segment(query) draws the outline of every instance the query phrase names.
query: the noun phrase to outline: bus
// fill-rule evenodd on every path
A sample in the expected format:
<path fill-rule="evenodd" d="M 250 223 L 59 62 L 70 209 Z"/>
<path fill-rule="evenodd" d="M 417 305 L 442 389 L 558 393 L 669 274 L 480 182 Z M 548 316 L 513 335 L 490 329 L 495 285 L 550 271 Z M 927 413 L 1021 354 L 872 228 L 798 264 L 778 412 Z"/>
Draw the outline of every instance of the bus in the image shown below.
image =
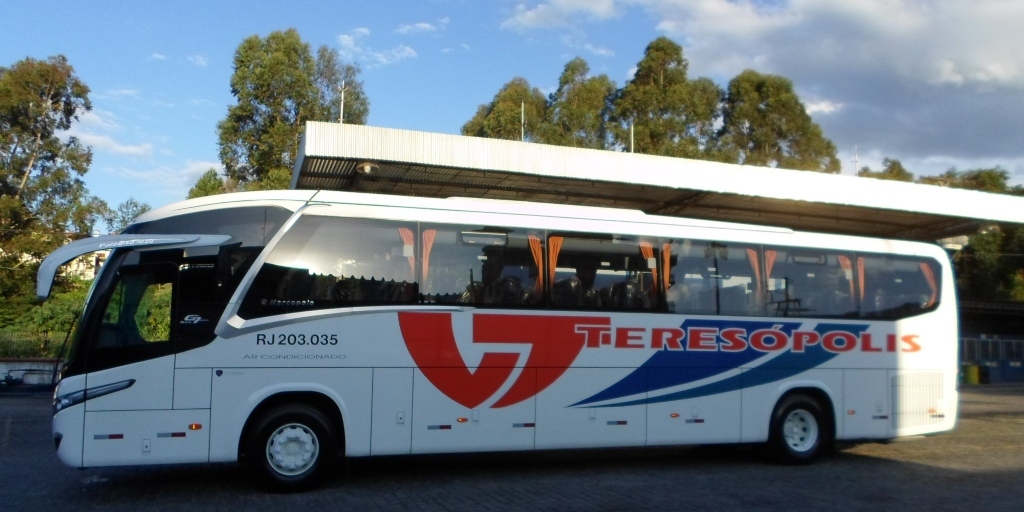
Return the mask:
<path fill-rule="evenodd" d="M 464 198 L 442 199 L 326 191 L 293 190 L 226 194 L 185 201 L 146 212 L 120 234 L 71 242 L 46 258 L 40 267 L 37 294 L 45 299 L 61 263 L 91 251 L 111 250 L 92 286 L 53 394 L 53 437 L 60 460 L 72 467 L 240 461 L 283 489 L 309 488 L 341 457 L 438 453 L 737 443 L 764 445 L 780 462 L 813 462 L 840 441 L 858 442 L 939 433 L 954 428 L 957 415 L 957 308 L 949 256 L 935 244 L 793 231 L 789 229 L 650 215 L 633 210 Z"/>

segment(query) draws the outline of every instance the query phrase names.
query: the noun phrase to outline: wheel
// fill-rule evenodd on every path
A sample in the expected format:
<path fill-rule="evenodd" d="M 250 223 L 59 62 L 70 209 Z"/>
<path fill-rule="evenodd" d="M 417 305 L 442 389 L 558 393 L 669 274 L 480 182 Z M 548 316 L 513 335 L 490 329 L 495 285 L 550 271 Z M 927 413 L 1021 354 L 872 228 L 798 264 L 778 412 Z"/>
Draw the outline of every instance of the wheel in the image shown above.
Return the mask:
<path fill-rule="evenodd" d="M 770 451 L 776 461 L 788 464 L 808 464 L 819 458 L 832 444 L 832 421 L 817 400 L 804 395 L 792 395 L 780 401 L 773 413 L 770 429 L 769 446 Z"/>
<path fill-rule="evenodd" d="M 278 490 L 287 491 L 296 491 L 310 488 L 326 473 L 336 453 L 337 440 L 331 423 L 318 409 L 302 404 L 289 404 L 272 409 L 260 418 L 249 441 L 247 458 L 259 474 L 270 484 Z"/>

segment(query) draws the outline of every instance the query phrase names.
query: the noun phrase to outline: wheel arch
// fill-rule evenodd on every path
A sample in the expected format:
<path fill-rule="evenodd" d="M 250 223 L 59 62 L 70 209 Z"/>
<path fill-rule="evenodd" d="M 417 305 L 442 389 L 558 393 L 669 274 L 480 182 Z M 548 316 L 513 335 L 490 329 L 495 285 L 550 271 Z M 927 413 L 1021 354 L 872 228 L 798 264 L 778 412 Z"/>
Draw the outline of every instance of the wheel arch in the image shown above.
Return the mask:
<path fill-rule="evenodd" d="M 304 404 L 319 410 L 326 416 L 336 430 L 338 436 L 337 443 L 338 456 L 343 456 L 346 450 L 344 420 L 341 409 L 335 400 L 322 392 L 314 391 L 281 391 L 265 397 L 250 413 L 243 426 L 238 442 L 238 461 L 244 461 L 247 442 L 260 418 L 269 411 L 279 406 L 287 404 Z"/>
<path fill-rule="evenodd" d="M 772 422 L 775 416 L 775 412 L 779 405 L 788 398 L 795 395 L 804 395 L 814 400 L 822 407 L 823 411 L 827 413 L 832 412 L 829 416 L 831 420 L 829 426 L 831 437 L 834 441 L 837 437 L 839 425 L 841 419 L 835 406 L 835 403 L 830 393 L 821 387 L 810 385 L 802 385 L 790 388 L 785 391 L 776 399 L 772 408 L 772 414 L 768 417 L 769 425 L 769 431 Z"/>

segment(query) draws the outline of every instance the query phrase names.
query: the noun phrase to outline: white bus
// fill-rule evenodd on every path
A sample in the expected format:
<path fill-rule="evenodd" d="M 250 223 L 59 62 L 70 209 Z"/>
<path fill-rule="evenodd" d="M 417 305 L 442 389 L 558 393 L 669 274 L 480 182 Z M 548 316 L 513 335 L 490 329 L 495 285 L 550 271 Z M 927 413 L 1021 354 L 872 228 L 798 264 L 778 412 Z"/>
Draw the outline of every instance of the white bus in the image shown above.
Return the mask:
<path fill-rule="evenodd" d="M 50 255 L 40 269 L 38 295 L 46 297 L 58 265 L 88 251 L 113 248 L 88 297 L 55 393 L 53 435 L 60 460 L 72 467 L 235 461 L 250 463 L 272 482 L 289 489 L 309 486 L 338 458 L 378 455 L 730 443 L 765 443 L 783 462 L 810 463 L 839 440 L 880 440 L 952 430 L 957 412 L 957 318 L 953 277 L 945 251 L 930 244 L 800 232 L 784 229 L 646 215 L 639 211 L 472 199 L 434 199 L 294 190 L 221 195 L 176 203 L 144 214 L 121 234 L 74 242 Z"/>

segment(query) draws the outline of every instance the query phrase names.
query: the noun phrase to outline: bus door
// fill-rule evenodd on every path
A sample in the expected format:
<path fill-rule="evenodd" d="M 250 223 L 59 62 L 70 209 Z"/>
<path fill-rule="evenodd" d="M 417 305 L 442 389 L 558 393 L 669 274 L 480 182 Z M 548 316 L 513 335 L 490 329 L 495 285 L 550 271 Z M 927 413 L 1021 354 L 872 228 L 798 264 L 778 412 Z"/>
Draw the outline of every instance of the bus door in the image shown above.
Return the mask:
<path fill-rule="evenodd" d="M 195 272 L 204 266 L 188 261 L 186 249 L 168 249 L 120 252 L 111 269 L 105 269 L 93 293 L 82 338 L 85 361 L 87 390 L 95 390 L 95 397 L 86 399 L 82 463 L 86 466 L 209 461 L 209 369 L 175 370 L 175 354 L 196 346 L 196 328 L 208 329 L 212 341 L 212 328 L 220 317 L 195 306 Z"/>

